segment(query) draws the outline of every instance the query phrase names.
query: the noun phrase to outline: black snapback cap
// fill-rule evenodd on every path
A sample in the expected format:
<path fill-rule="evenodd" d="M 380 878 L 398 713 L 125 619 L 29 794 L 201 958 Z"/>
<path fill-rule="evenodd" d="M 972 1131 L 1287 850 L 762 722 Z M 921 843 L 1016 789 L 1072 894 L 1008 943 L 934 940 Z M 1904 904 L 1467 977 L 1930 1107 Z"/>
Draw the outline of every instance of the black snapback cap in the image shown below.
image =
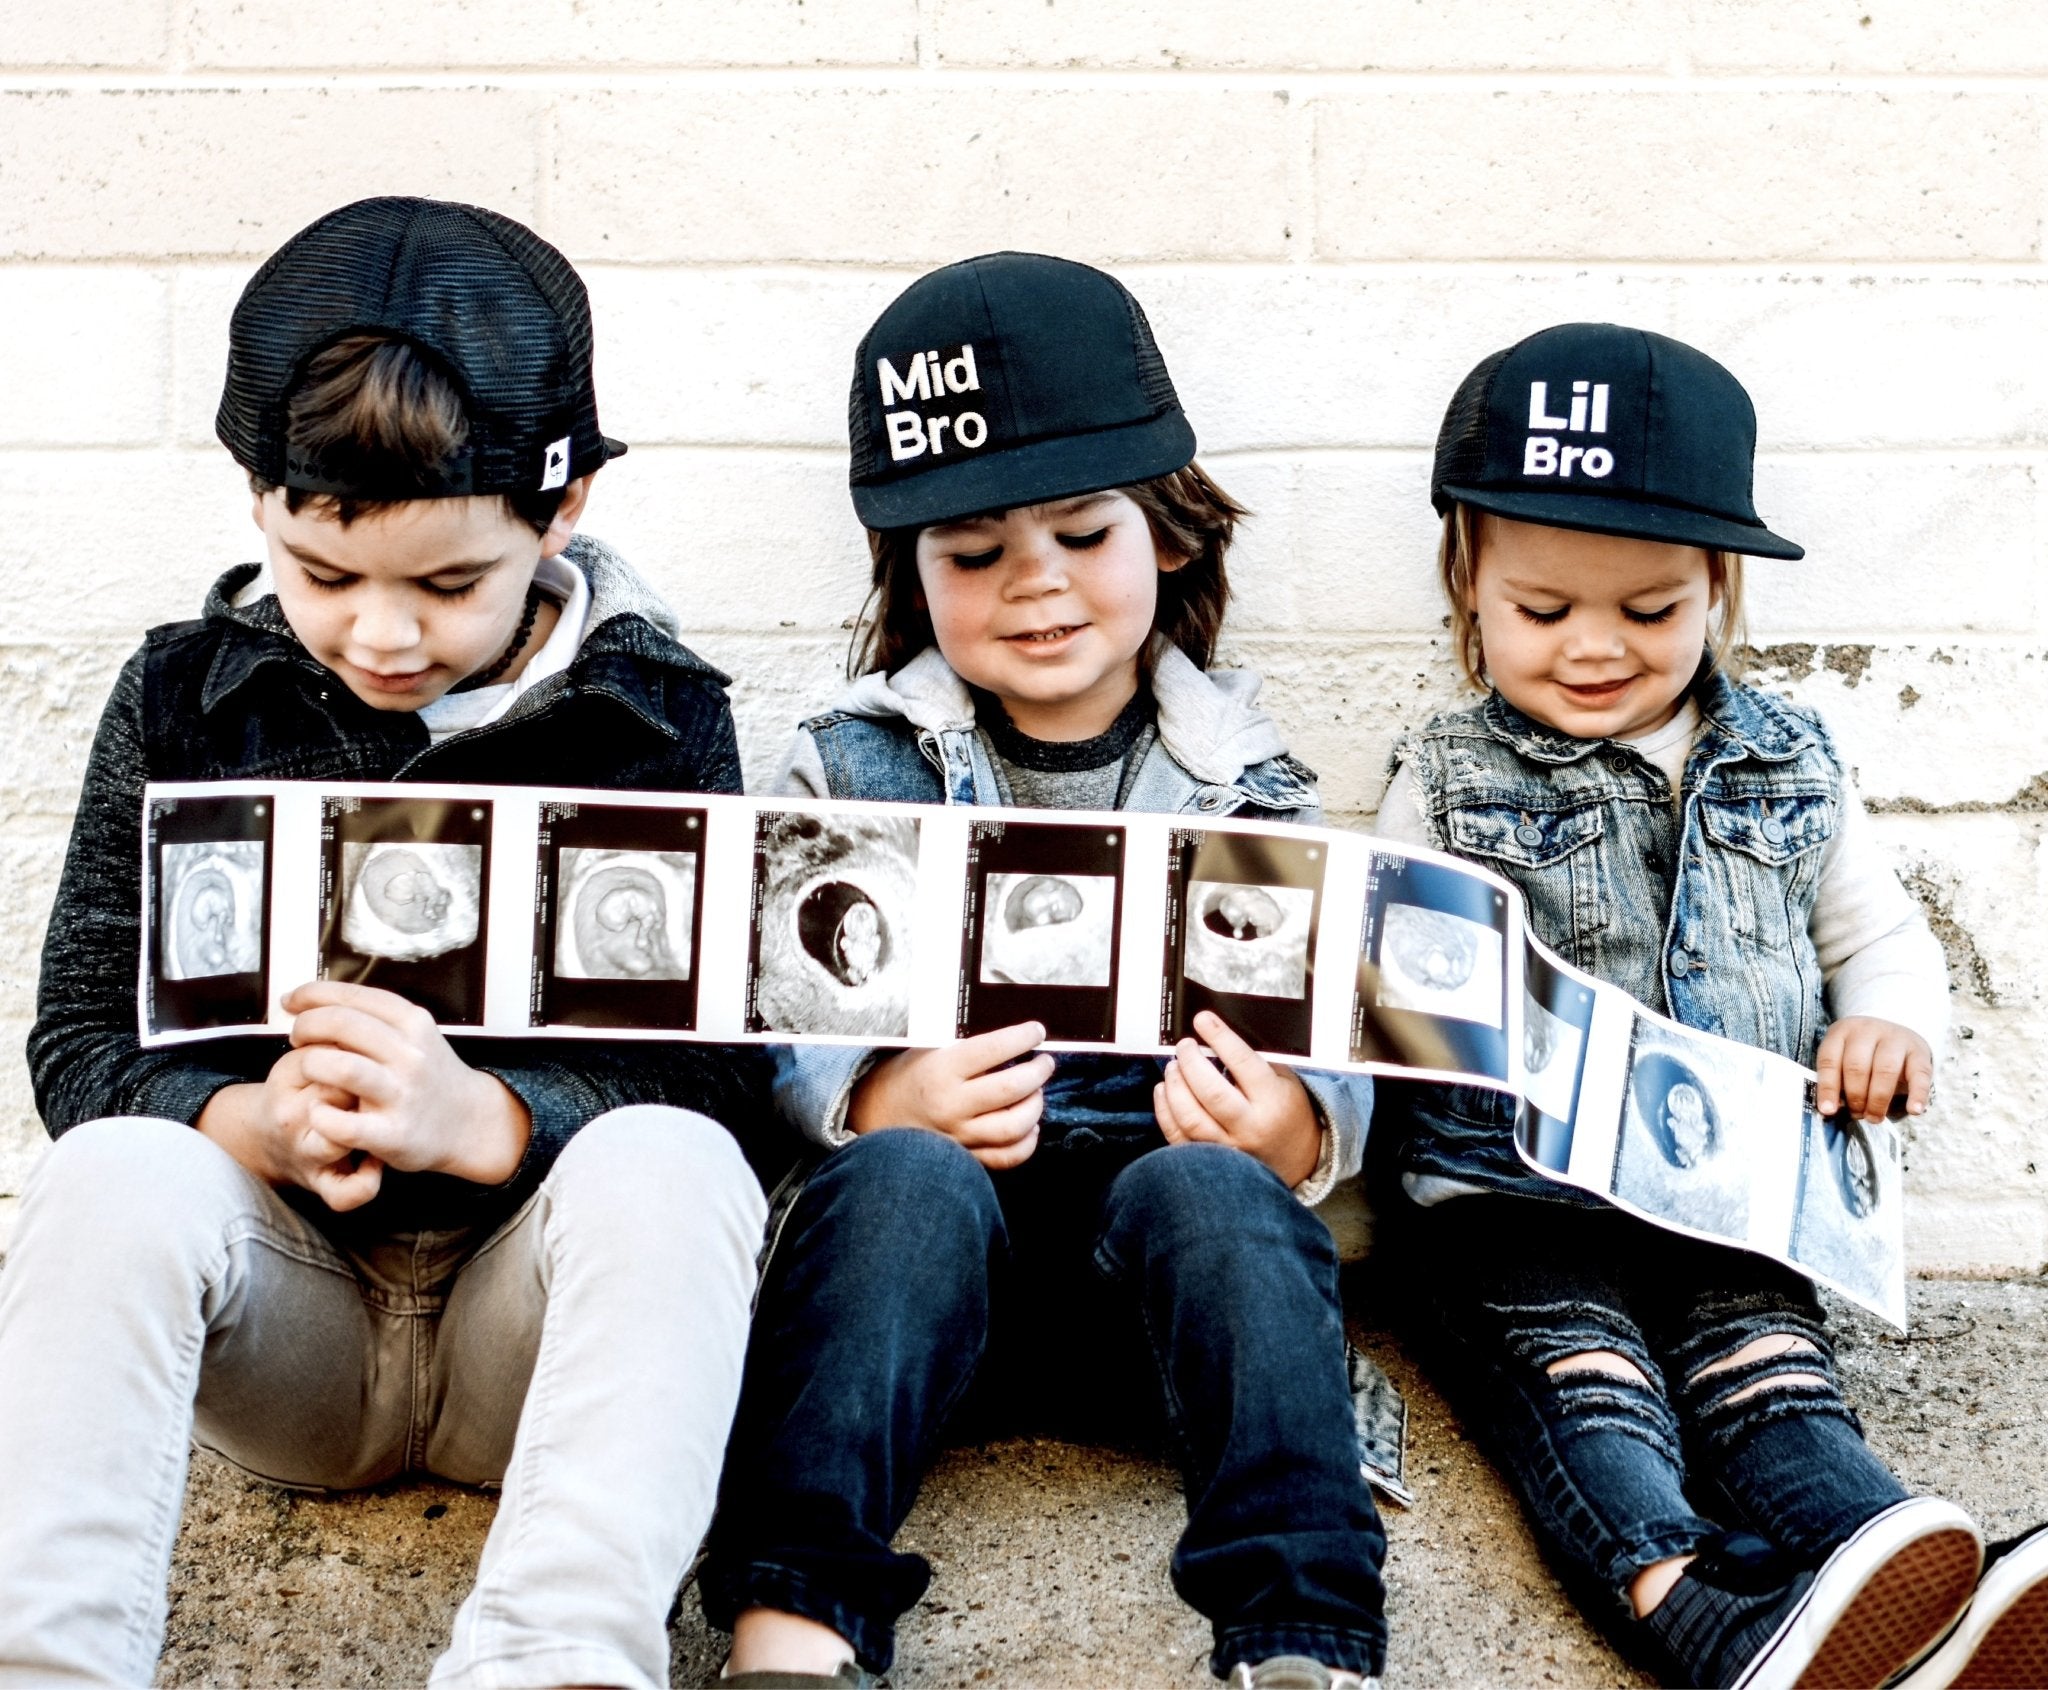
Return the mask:
<path fill-rule="evenodd" d="M 216 434 L 245 469 L 273 484 L 309 492 L 379 500 L 550 491 L 627 451 L 599 429 L 592 371 L 592 329 L 586 289 L 564 255 L 519 222 L 484 208 L 419 198 L 381 197 L 361 200 L 324 215 L 285 243 L 252 277 L 233 312 L 225 387 L 216 420 Z M 374 465 L 312 461 L 286 440 L 286 406 L 313 358 L 342 337 L 374 333 L 409 343 L 449 378 L 462 398 L 469 427 L 467 443 L 426 483 L 380 484 Z"/>
<path fill-rule="evenodd" d="M 851 493 L 857 515 L 871 529 L 914 527 L 1131 484 L 1182 469 L 1195 458 L 1195 441 L 1141 306 L 1115 278 L 1083 264 L 1044 255 L 1004 252 L 953 263 L 918 279 L 884 310 L 859 346 L 850 397 Z"/>
<path fill-rule="evenodd" d="M 1726 368 L 1690 346 L 1656 333 L 1608 324 L 1574 323 L 1546 329 L 1484 360 L 1466 378 L 1451 401 L 1437 443 L 1430 498 L 1441 515 L 1455 503 L 1538 524 L 1781 559 L 1803 558 L 1804 548 L 1771 532 L 1755 514 L 1752 488 L 1756 414 L 1744 388 Z"/>

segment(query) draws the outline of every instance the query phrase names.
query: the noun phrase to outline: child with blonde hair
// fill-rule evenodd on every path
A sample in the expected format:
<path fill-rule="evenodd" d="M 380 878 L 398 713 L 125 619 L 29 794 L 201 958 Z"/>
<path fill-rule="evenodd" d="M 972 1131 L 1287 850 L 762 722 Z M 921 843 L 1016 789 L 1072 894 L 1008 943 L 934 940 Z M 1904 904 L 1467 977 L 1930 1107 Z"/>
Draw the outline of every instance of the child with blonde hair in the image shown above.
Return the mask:
<path fill-rule="evenodd" d="M 1744 554 L 1796 560 L 1803 551 L 1763 526 L 1750 501 L 1755 414 L 1735 377 L 1698 351 L 1659 334 L 1574 323 L 1544 331 L 1482 361 L 1453 396 L 1438 443 L 1431 498 L 1445 524 L 1441 568 L 1460 660 L 1486 702 L 1436 719 L 1404 741 L 1378 823 L 1385 836 L 1471 858 L 1521 887 L 1534 934 L 1568 961 L 1679 1021 L 1816 1067 L 1820 1111 L 1881 1120 L 1899 1095 L 1913 1115 L 1925 1110 L 1947 1014 L 1944 958 L 1875 841 L 1842 759 L 1817 715 L 1731 677 Z M 1762 1256 L 1669 1233 L 1532 1172 L 1516 1154 L 1510 1106 L 1495 1092 L 1415 1088 L 1388 1216 L 1401 1275 L 1426 1311 L 1419 1327 L 1550 1556 L 1590 1610 L 1663 1675 L 1696 1685 L 1881 1685 L 1911 1665 L 1965 1615 L 1910 1685 L 2048 1683 L 2048 1531 L 2007 1547 L 1978 1588 L 1982 1539 L 1960 1509 L 1907 1492 L 1867 1445 L 1839 1387 L 1820 1305 L 1805 1279 Z"/>

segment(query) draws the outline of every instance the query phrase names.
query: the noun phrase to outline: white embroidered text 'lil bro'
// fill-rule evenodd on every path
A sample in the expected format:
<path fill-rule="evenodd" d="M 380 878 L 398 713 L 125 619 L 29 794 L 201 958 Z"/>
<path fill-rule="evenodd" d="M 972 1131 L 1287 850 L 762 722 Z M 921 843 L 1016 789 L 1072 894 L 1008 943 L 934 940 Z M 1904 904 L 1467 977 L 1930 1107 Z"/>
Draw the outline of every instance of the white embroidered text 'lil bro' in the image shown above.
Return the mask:
<path fill-rule="evenodd" d="M 1548 476 L 1571 479 L 1575 466 L 1587 477 L 1604 478 L 1614 469 L 1613 454 L 1604 446 L 1563 445 L 1556 436 L 1557 432 L 1604 434 L 1607 427 L 1610 384 L 1577 380 L 1572 383 L 1568 413 L 1562 417 L 1548 414 L 1547 382 L 1531 382 L 1528 425 L 1532 432 L 1526 439 L 1522 474 L 1527 477 Z"/>
<path fill-rule="evenodd" d="M 888 358 L 878 359 L 877 376 L 892 461 L 899 462 L 929 454 L 935 457 L 945 454 L 949 430 L 954 445 L 971 451 L 982 446 L 989 436 L 985 418 L 973 409 L 929 417 L 915 410 L 888 410 L 891 403 L 944 401 L 949 395 L 980 391 L 973 343 L 965 343 L 953 358 L 942 361 L 938 350 L 920 352 L 910 360 L 907 372 L 900 375 Z"/>

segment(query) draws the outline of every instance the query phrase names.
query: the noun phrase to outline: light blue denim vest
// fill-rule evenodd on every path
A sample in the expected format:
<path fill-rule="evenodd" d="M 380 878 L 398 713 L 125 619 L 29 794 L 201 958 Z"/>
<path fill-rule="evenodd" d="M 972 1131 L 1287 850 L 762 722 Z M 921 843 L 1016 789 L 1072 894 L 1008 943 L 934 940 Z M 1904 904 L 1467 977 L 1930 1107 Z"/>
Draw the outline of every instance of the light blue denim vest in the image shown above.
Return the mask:
<path fill-rule="evenodd" d="M 1640 755 L 1615 741 L 1574 739 L 1538 724 L 1495 694 L 1477 708 L 1436 718 L 1400 747 L 1435 847 L 1482 864 L 1522 888 L 1533 934 L 1568 961 L 1682 1023 L 1811 1063 L 1826 1025 L 1822 971 L 1809 931 L 1824 851 L 1843 814 L 1843 772 L 1831 738 L 1813 713 L 1704 669 L 1691 689 L 1703 721 L 1687 762 L 1677 808 L 1664 775 Z M 1499 1094 L 1458 1088 L 1422 1094 L 1402 1171 L 1551 1196 L 1560 1189 L 1526 1172 L 1512 1145 L 1509 1109 Z"/>
<path fill-rule="evenodd" d="M 1004 802 L 986 738 L 975 728 L 937 732 L 916 727 L 900 717 L 880 719 L 834 710 L 801 723 L 817 745 L 832 796 L 886 801 L 991 805 Z M 1285 753 L 1248 766 L 1229 784 L 1203 782 L 1180 765 L 1148 729 L 1137 747 L 1137 765 L 1120 799 L 1119 808 L 1154 813 L 1249 814 L 1273 821 L 1313 823 L 1321 819 L 1314 773 Z"/>

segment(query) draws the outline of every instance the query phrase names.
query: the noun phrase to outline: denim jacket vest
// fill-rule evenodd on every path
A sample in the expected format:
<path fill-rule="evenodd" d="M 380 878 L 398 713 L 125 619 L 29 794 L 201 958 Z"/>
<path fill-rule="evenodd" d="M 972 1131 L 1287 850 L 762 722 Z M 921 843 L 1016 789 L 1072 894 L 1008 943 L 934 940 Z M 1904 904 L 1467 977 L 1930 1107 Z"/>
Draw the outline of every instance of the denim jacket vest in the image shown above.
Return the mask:
<path fill-rule="evenodd" d="M 1825 849 L 1843 814 L 1843 772 L 1832 740 L 1813 713 L 1704 669 L 1692 688 L 1703 721 L 1686 765 L 1677 807 L 1663 774 L 1635 751 L 1614 741 L 1574 739 L 1538 724 L 1495 694 L 1480 707 L 1435 719 L 1401 746 L 1434 845 L 1511 879 L 1526 896 L 1531 932 L 1569 962 L 1684 1024 L 1811 1063 L 1826 1026 L 1822 972 L 1809 930 Z M 1512 1147 L 1510 1109 L 1499 1094 L 1457 1088 L 1423 1094 L 1403 1170 L 1549 1196 L 1560 1189 L 1528 1173 Z"/>
<path fill-rule="evenodd" d="M 836 708 L 800 724 L 818 759 L 797 790 L 813 791 L 821 770 L 825 797 L 878 801 L 997 806 L 1005 801 L 987 740 L 975 724 L 962 687 L 933 652 L 924 661 L 930 668 L 903 684 L 931 687 L 926 701 L 949 688 L 959 691 L 958 704 L 929 711 L 939 726 L 921 726 L 900 709 L 891 715 Z M 1195 745 L 1189 758 L 1218 778 L 1205 778 L 1173 755 L 1157 728 L 1148 728 L 1132 750 L 1137 766 L 1125 782 L 1118 809 L 1316 825 L 1322 819 L 1314 772 L 1278 748 L 1279 737 L 1248 705 L 1241 711 L 1218 708 L 1217 716 L 1248 737 Z M 1151 1095 L 1162 1065 L 1150 1058 L 1066 1052 L 1046 1090 L 1046 1136 L 1040 1155 L 1094 1154 L 1094 1147 L 1156 1138 Z M 783 1116 L 816 1141 L 831 1143 L 850 1088 L 870 1058 L 858 1047 L 776 1047 L 776 1095 Z M 1331 1133 L 1324 1166 L 1302 1191 L 1313 1202 L 1360 1166 L 1373 1092 L 1367 1078 L 1298 1070 Z M 1154 688 L 1163 719 L 1171 706 L 1197 721 L 1217 685 L 1178 652 L 1155 651 Z M 1234 749 L 1251 743 L 1272 752 L 1241 764 Z"/>
<path fill-rule="evenodd" d="M 985 737 L 975 727 L 935 730 L 918 727 L 903 718 L 875 718 L 837 710 L 806 720 L 801 726 L 816 744 L 833 797 L 944 804 L 1000 804 L 1002 791 Z M 1213 816 L 1247 812 L 1274 821 L 1315 822 L 1321 813 L 1313 772 L 1286 753 L 1248 766 L 1229 782 L 1206 782 L 1183 768 L 1149 730 L 1139 741 L 1139 764 L 1123 795 L 1120 808 L 1153 813 L 1191 813 Z"/>

